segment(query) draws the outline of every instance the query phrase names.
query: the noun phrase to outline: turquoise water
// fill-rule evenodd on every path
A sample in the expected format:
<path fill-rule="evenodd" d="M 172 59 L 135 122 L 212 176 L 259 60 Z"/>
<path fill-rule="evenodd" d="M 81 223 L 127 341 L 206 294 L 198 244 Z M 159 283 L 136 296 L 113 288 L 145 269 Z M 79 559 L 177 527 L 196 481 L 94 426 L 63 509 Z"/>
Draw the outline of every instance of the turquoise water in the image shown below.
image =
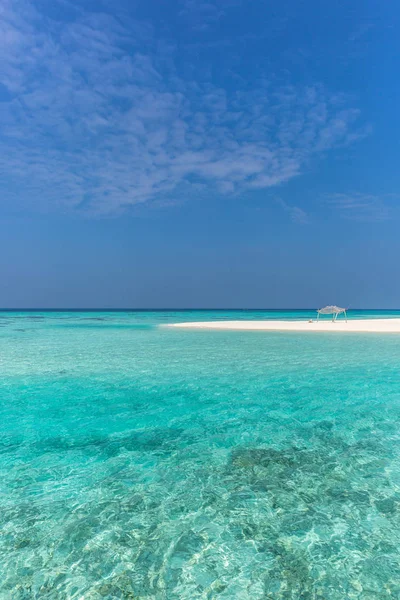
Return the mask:
<path fill-rule="evenodd" d="M 0 600 L 200 599 L 371 600 L 400 598 L 400 335 L 256 332 L 190 331 L 157 327 L 166 322 L 221 318 L 308 318 L 316 313 L 244 312 L 70 313 L 0 313 Z M 353 317 L 400 314 L 353 312 Z"/>

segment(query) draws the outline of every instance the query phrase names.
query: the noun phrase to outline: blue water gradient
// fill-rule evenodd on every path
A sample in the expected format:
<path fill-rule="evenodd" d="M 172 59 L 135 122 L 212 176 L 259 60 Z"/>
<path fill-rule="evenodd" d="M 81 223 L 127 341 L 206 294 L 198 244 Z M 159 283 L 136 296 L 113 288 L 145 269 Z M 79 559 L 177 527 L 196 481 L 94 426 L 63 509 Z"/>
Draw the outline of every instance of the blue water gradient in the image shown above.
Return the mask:
<path fill-rule="evenodd" d="M 313 312 L 172 312 L 0 313 L 0 600 L 200 599 L 371 600 L 400 598 L 400 335 L 213 331 L 174 330 L 157 326 L 168 322 L 217 319 L 310 318 Z M 352 317 L 400 316 L 393 312 L 354 313 Z"/>

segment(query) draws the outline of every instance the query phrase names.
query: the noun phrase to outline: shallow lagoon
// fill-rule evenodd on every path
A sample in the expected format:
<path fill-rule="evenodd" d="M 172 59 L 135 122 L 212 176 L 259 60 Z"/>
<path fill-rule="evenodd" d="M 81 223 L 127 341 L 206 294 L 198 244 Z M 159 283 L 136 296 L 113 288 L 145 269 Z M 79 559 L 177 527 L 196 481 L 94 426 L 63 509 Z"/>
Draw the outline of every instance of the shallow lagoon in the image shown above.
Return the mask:
<path fill-rule="evenodd" d="M 0 494 L 0 600 L 51 599 L 244 599 L 400 599 L 400 336 L 203 331 L 187 331 L 159 328 L 158 323 L 190 320 L 187 313 L 0 313 Z M 259 312 L 229 313 L 193 313 L 193 320 L 221 318 L 260 318 Z M 261 316 L 281 319 L 286 315 L 280 312 Z M 286 317 L 299 318 L 293 311 Z"/>

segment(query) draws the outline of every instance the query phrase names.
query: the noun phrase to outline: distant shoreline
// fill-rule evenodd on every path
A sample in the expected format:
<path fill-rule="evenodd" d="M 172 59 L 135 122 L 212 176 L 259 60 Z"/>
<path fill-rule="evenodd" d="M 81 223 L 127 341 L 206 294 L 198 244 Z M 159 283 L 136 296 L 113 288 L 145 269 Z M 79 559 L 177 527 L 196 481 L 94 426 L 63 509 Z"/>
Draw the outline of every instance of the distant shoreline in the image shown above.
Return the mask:
<path fill-rule="evenodd" d="M 259 321 L 223 321 L 201 322 L 188 322 L 182 323 L 166 324 L 165 327 L 192 329 L 233 330 L 241 331 L 245 330 L 250 331 L 282 331 L 311 332 L 344 332 L 367 333 L 400 333 L 400 318 L 378 319 L 349 319 L 347 322 L 341 318 L 334 322 L 326 320 L 300 321 L 269 320 Z"/>

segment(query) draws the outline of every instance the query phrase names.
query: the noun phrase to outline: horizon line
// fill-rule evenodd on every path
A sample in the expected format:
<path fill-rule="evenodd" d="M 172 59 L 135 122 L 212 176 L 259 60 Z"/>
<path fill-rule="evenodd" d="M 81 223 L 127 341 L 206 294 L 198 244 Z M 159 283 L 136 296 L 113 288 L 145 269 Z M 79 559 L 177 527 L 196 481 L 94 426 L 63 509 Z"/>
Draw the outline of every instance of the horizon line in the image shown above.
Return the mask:
<path fill-rule="evenodd" d="M 179 312 L 202 311 L 224 312 L 233 311 L 256 311 L 260 312 L 265 311 L 317 311 L 318 309 L 314 307 L 302 308 L 291 307 L 273 308 L 249 308 L 245 307 L 229 308 L 215 308 L 211 307 L 203 308 L 198 307 L 194 308 L 179 307 L 169 308 L 111 308 L 103 307 L 97 308 L 91 307 L 87 308 L 77 307 L 63 307 L 59 308 L 55 307 L 48 308 L 38 307 L 21 308 L 21 307 L 11 308 L 0 308 L 0 312 L 32 312 L 36 311 L 45 312 Z M 383 310 L 388 311 L 400 311 L 400 308 L 365 308 L 353 307 L 345 310 L 350 311 L 379 311 Z"/>

